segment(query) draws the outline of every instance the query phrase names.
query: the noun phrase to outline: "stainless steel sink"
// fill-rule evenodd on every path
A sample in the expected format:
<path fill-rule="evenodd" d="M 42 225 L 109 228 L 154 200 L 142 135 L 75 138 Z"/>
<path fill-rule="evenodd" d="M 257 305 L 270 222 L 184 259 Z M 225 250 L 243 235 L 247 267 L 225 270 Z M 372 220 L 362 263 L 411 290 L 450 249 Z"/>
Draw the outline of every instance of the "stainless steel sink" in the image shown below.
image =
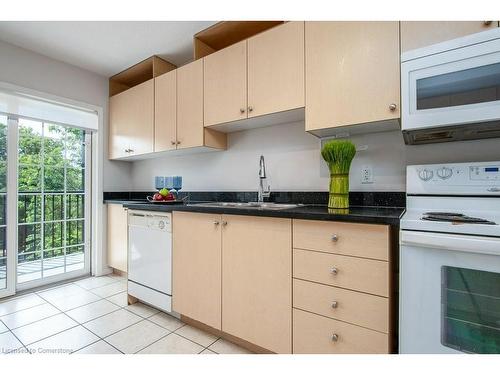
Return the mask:
<path fill-rule="evenodd" d="M 299 207 L 303 205 L 299 204 L 284 204 L 268 202 L 206 202 L 208 203 L 203 203 L 187 204 L 190 206 L 211 207 L 243 208 L 273 210 L 278 210 L 289 209 Z"/>

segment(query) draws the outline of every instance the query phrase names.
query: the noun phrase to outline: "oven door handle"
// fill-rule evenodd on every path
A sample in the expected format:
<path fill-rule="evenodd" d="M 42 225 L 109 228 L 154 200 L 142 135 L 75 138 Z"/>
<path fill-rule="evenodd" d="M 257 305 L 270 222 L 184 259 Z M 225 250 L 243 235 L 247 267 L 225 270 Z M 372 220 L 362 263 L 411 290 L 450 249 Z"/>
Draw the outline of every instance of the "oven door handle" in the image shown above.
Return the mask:
<path fill-rule="evenodd" d="M 445 250 L 487 254 L 496 255 L 500 255 L 500 238 L 490 237 L 485 237 L 465 235 L 459 235 L 432 233 L 426 233 L 402 230 L 401 233 L 400 242 L 402 246 L 407 245 Z"/>

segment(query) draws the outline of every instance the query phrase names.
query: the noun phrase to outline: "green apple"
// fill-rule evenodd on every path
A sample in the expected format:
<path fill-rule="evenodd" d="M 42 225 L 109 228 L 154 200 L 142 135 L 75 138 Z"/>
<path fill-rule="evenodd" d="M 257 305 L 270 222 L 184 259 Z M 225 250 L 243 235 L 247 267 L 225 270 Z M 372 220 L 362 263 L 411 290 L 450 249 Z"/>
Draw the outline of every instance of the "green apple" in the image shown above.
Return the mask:
<path fill-rule="evenodd" d="M 165 188 L 163 188 L 159 191 L 159 195 L 160 194 L 164 197 L 168 195 L 169 194 L 169 190 Z"/>

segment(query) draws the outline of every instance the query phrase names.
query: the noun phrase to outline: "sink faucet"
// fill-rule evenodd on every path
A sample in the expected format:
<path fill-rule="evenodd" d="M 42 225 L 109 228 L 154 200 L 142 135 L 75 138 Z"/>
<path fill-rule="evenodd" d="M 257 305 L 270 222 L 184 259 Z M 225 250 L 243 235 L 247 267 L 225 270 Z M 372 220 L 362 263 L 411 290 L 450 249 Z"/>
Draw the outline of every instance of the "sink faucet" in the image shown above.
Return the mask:
<path fill-rule="evenodd" d="M 264 182 L 266 179 L 265 163 L 263 154 L 260 156 L 259 169 L 259 183 L 258 198 L 258 202 L 263 202 L 265 198 L 269 198 L 270 196 L 270 186 L 268 185 L 265 191 L 264 188 Z"/>

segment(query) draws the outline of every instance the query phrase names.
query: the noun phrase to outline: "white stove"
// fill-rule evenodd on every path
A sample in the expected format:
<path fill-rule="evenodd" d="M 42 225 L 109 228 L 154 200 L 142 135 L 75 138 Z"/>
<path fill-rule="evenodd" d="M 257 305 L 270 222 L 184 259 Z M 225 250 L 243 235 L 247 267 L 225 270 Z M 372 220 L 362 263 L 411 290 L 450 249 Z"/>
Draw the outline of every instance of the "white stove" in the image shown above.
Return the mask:
<path fill-rule="evenodd" d="M 407 210 L 401 221 L 400 250 L 400 353 L 500 353 L 500 162 L 470 163 L 407 166 Z"/>

